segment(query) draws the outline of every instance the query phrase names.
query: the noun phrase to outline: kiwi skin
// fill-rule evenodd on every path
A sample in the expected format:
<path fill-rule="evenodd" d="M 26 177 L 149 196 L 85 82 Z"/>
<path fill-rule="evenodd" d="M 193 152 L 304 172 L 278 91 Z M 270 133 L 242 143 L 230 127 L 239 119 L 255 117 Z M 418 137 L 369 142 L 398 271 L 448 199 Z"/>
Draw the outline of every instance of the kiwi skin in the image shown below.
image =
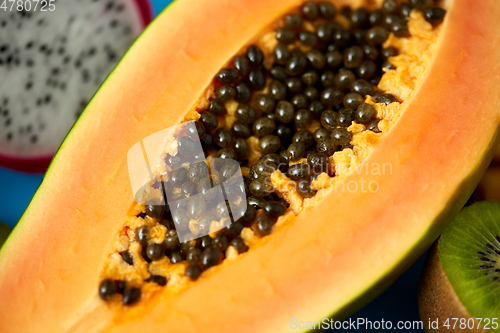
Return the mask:
<path fill-rule="evenodd" d="M 423 322 L 424 329 L 426 333 L 435 332 L 491 332 L 483 328 L 467 329 L 453 328 L 453 322 L 451 318 L 465 318 L 466 320 L 473 318 L 459 299 L 449 281 L 442 267 L 438 252 L 438 239 L 434 244 L 430 250 L 423 267 L 420 278 L 418 292 L 418 302 L 420 318 Z M 438 318 L 439 326 L 437 329 L 429 328 L 430 323 Z M 450 317 L 450 330 L 442 325 Z"/>

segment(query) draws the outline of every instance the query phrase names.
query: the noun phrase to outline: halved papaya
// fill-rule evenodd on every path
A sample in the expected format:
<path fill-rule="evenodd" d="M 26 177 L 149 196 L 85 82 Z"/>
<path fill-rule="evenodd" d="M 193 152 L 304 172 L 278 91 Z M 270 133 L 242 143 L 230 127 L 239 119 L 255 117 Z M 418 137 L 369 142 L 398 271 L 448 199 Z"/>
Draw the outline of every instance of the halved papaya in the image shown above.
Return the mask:
<path fill-rule="evenodd" d="M 378 86 L 397 93 L 402 102 L 384 110 L 394 116 L 381 133 L 366 130 L 363 155 L 355 155 L 353 149 L 347 148 L 335 153 L 338 159 L 350 159 L 352 168 L 323 174 L 324 185 L 313 198 L 300 199 L 289 188 L 279 192 L 290 205 L 287 213 L 278 219 L 271 235 L 259 239 L 248 251 L 207 270 L 195 281 L 186 281 L 180 289 L 143 287 L 143 297 L 131 306 L 101 300 L 97 291 L 99 284 L 111 272 L 105 269 L 113 257 L 117 236 L 130 214 L 145 213 L 145 206 L 136 204 L 130 186 L 127 151 L 143 138 L 188 119 L 196 119 L 204 108 L 202 96 L 211 96 L 215 86 L 213 78 L 228 61 L 273 28 L 277 19 L 303 3 L 298 0 L 244 0 L 237 3 L 224 0 L 176 1 L 152 23 L 129 51 L 92 100 L 61 146 L 31 203 L 0 253 L 0 330 L 7 332 L 29 331 L 46 332 L 130 331 L 164 329 L 175 332 L 276 332 L 309 328 L 303 323 L 327 317 L 343 318 L 374 298 L 432 244 L 449 220 L 465 203 L 491 159 L 498 140 L 500 94 L 497 87 L 500 81 L 498 37 L 500 7 L 492 0 L 473 2 L 465 0 L 448 1 L 443 5 L 447 12 L 444 22 L 436 30 L 422 20 L 422 14 L 412 14 L 409 25 L 411 35 L 421 41 L 424 49 L 407 49 L 406 56 L 396 59 L 399 71 L 389 68 Z M 337 8 L 380 5 L 380 1 L 334 1 Z M 413 79 L 406 82 L 400 72 L 410 73 Z M 274 186 L 284 177 L 275 171 Z M 366 102 L 378 105 L 368 95 Z M 410 44 L 400 40 L 401 49 Z M 392 42 L 398 45 L 399 40 L 391 35 Z M 421 64 L 412 67 L 405 60 Z"/>

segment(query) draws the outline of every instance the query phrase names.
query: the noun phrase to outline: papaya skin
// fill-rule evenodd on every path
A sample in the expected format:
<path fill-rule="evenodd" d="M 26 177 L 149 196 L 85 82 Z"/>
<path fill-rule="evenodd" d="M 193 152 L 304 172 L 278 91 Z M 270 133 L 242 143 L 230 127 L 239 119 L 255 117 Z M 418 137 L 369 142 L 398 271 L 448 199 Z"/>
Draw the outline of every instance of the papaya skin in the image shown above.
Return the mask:
<path fill-rule="evenodd" d="M 427 249 L 470 195 L 490 161 L 499 139 L 500 107 L 500 67 L 500 33 L 500 8 L 494 0 L 476 2 L 457 0 L 449 3 L 436 58 L 425 80 L 397 122 L 360 166 L 391 163 L 392 175 L 352 174 L 344 181 L 379 183 L 377 193 L 331 191 L 315 207 L 297 216 L 290 227 L 271 236 L 261 245 L 195 283 L 181 294 L 169 295 L 168 287 L 144 302 L 127 309 L 106 304 L 96 296 L 100 270 L 125 215 L 133 202 L 126 163 L 126 153 L 133 144 L 150 134 L 179 123 L 222 66 L 264 27 L 301 2 L 297 0 L 245 0 L 237 2 L 225 0 L 183 0 L 175 2 L 148 27 L 100 89 L 61 146 L 32 202 L 0 253 L 0 331 L 74 332 L 107 331 L 131 332 L 140 330 L 167 329 L 173 332 L 282 332 L 290 330 L 290 319 L 319 320 L 324 317 L 344 318 L 377 296 Z M 360 3 L 336 1 L 337 6 Z"/>

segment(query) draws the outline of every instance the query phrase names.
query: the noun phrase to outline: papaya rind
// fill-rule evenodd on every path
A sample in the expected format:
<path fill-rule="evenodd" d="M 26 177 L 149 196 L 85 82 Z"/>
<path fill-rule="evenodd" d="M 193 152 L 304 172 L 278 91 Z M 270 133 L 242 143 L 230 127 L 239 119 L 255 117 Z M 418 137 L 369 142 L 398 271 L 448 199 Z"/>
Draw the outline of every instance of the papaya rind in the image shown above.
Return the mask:
<path fill-rule="evenodd" d="M 208 85 L 216 72 L 242 45 L 239 41 L 229 45 L 221 43 L 231 41 L 231 34 L 239 34 L 239 38 L 250 38 L 266 24 L 299 2 L 279 0 L 272 3 L 252 0 L 245 4 L 244 12 L 222 0 L 219 6 L 199 0 L 184 1 L 164 12 L 162 20 L 156 20 L 149 28 L 164 32 L 169 26 L 168 20 L 186 20 L 186 24 L 213 32 L 230 23 L 216 20 L 218 14 L 224 18 L 224 4 L 234 19 L 240 15 L 244 18 L 257 11 L 262 14 L 244 26 L 232 25 L 229 37 L 218 40 L 215 35 L 208 33 L 206 42 L 219 47 L 218 51 L 203 50 L 206 58 L 197 59 L 197 66 L 203 66 L 202 71 L 193 71 L 191 79 L 196 83 L 189 86 L 178 73 L 169 68 L 159 67 L 166 54 L 176 61 L 176 54 L 166 48 L 148 55 L 152 68 L 156 65 L 157 71 L 154 77 L 142 68 L 128 71 L 125 65 L 118 66 L 89 105 L 88 109 L 61 148 L 56 159 L 44 181 L 23 217 L 23 221 L 0 255 L 0 289 L 9 306 L 4 309 L 0 303 L 0 316 L 6 330 L 13 331 L 29 330 L 30 325 L 39 331 L 84 330 L 93 324 L 102 329 L 102 320 L 107 321 L 109 331 L 131 331 L 143 328 L 146 320 L 153 327 L 167 325 L 171 328 L 184 327 L 186 332 L 204 329 L 218 332 L 239 330 L 244 332 L 243 321 L 257 318 L 247 330 L 264 332 L 285 330 L 291 312 L 300 310 L 309 320 L 328 315 L 333 311 L 339 316 L 360 306 L 361 302 L 354 301 L 364 290 L 370 298 L 375 295 L 373 281 L 378 281 L 376 287 L 385 285 L 396 277 L 382 278 L 409 265 L 410 261 L 402 258 L 402 253 L 412 254 L 425 248 L 422 234 L 434 238 L 443 227 L 431 223 L 444 223 L 443 217 L 459 209 L 450 204 L 450 198 L 461 199 L 480 177 L 470 174 L 488 159 L 484 152 L 492 145 L 491 139 L 498 139 L 496 134 L 500 119 L 497 108 L 499 101 L 498 93 L 490 83 L 498 83 L 498 71 L 493 60 L 500 59 L 499 51 L 491 48 L 494 43 L 479 43 L 480 50 L 472 54 L 477 60 L 482 53 L 489 55 L 482 62 L 478 62 L 479 69 L 491 69 L 484 78 L 486 83 L 466 100 L 459 101 L 461 106 L 454 111 L 452 103 L 445 101 L 445 114 L 450 119 L 443 119 L 439 124 L 448 126 L 447 130 L 453 129 L 453 116 L 462 115 L 468 122 L 457 122 L 455 127 L 465 130 L 470 127 L 471 138 L 467 141 L 474 149 L 464 146 L 458 149 L 457 144 L 463 142 L 464 136 L 457 135 L 450 137 L 449 146 L 457 156 L 469 157 L 452 164 L 453 177 L 448 169 L 444 169 L 445 161 L 424 159 L 424 162 L 435 162 L 450 183 L 437 189 L 441 192 L 431 194 L 431 198 L 420 198 L 419 204 L 425 203 L 425 210 L 418 216 L 411 216 L 411 210 L 420 208 L 417 203 L 399 203 L 405 218 L 418 224 L 401 229 L 396 217 L 392 217 L 393 223 L 390 228 L 378 233 L 386 238 L 381 241 L 385 249 L 396 249 L 397 255 L 382 260 L 373 255 L 390 255 L 392 251 L 376 248 L 377 242 L 362 236 L 376 226 L 387 227 L 386 220 L 373 218 L 368 222 L 358 219 L 353 221 L 367 229 L 356 230 L 348 224 L 335 224 L 323 217 L 309 230 L 303 229 L 308 217 L 320 217 L 321 213 L 331 210 L 330 204 L 335 204 L 336 199 L 332 194 L 324 198 L 326 204 L 319 204 L 308 212 L 298 216 L 296 222 L 288 229 L 268 238 L 265 245 L 252 250 L 220 271 L 215 270 L 183 293 L 175 297 L 168 298 L 168 288 L 160 295 L 140 306 L 125 310 L 108 307 L 98 300 L 95 290 L 99 280 L 99 270 L 110 248 L 115 234 L 122 222 L 123 214 L 132 203 L 124 200 L 114 200 L 112 209 L 106 203 L 85 201 L 89 193 L 98 193 L 103 197 L 122 199 L 127 191 L 126 169 L 120 159 L 132 144 L 151 133 L 180 121 L 183 116 L 180 109 L 185 110 L 195 103 L 195 96 L 199 96 Z M 295 272 L 290 263 L 282 263 L 272 280 L 286 283 L 274 285 L 276 290 L 255 292 L 251 288 L 259 283 L 270 282 L 260 275 L 254 277 L 254 285 L 230 285 L 226 292 L 246 292 L 254 296 L 244 302 L 234 297 L 223 309 L 232 321 L 225 321 L 225 326 L 220 326 L 220 317 L 213 316 L 194 316 L 186 311 L 198 311 L 192 307 L 188 309 L 184 306 L 189 299 L 197 299 L 201 308 L 216 311 L 220 303 L 206 307 L 207 297 L 195 297 L 202 289 L 209 296 L 215 280 L 227 281 L 223 278 L 239 272 L 237 268 L 249 264 L 248 269 L 258 271 L 256 263 L 263 264 L 258 259 L 272 248 L 285 253 L 288 240 L 303 231 L 315 232 L 323 228 L 329 231 L 344 230 L 349 227 L 350 234 L 335 238 L 339 245 L 332 249 L 333 261 L 346 267 L 350 260 L 342 261 L 346 256 L 338 250 L 355 236 L 363 241 L 360 247 L 352 245 L 349 249 L 365 265 L 375 266 L 376 270 L 365 276 L 360 275 L 346 284 L 347 274 L 357 273 L 351 269 L 335 271 L 327 265 L 321 265 L 321 276 L 299 274 L 302 279 L 300 286 L 289 283 L 284 273 Z M 414 108 L 407 110 L 380 144 L 387 147 L 387 142 L 399 143 L 390 149 L 374 151 L 370 158 L 396 158 L 403 171 L 414 170 L 421 162 L 405 168 L 403 163 L 408 163 L 408 156 L 394 154 L 407 147 L 428 151 L 432 157 L 438 157 L 436 144 L 447 138 L 431 132 L 428 136 L 420 131 L 405 136 L 411 143 L 393 141 L 397 135 L 405 134 L 401 127 L 411 119 L 423 121 Z M 463 42 L 464 36 L 479 38 L 491 37 L 499 24 L 496 20 L 498 9 L 492 0 L 473 5 L 464 0 L 458 0 L 453 3 L 459 10 L 459 16 L 467 14 L 469 20 L 453 20 L 455 27 L 464 30 L 469 27 L 483 29 L 482 24 L 489 25 L 483 36 L 465 33 L 459 36 L 448 31 L 444 35 L 455 37 L 452 41 Z M 439 75 L 432 70 L 423 85 L 427 88 L 426 99 L 414 97 L 424 105 L 434 107 L 429 101 L 440 101 L 439 96 L 428 92 L 433 87 L 438 88 L 437 81 L 441 84 L 456 83 L 448 92 L 458 88 L 462 91 L 471 87 L 458 78 Z M 59 250 L 48 242 L 38 242 L 36 251 L 29 251 L 30 244 L 26 244 L 25 251 L 16 251 L 15 245 L 36 236 L 45 239 L 59 239 Z M 198 55 L 197 45 L 175 44 L 182 42 L 171 39 L 163 42 L 177 51 L 179 46 L 183 45 L 184 64 Z M 455 76 L 467 74 L 471 69 L 470 60 L 461 58 L 454 59 L 450 57 L 446 59 L 452 66 L 443 66 L 449 70 L 456 69 Z M 135 128 L 114 145 L 109 145 L 105 136 L 93 135 L 104 128 L 111 135 L 124 128 Z M 194 2 L 209 13 L 214 27 L 199 21 L 191 6 Z M 159 43 L 151 33 L 142 35 L 139 44 L 143 50 L 146 46 L 155 50 Z M 160 98 L 154 95 L 164 90 L 167 80 L 179 80 L 183 90 L 170 87 L 169 94 Z M 69 287 L 65 283 L 78 286 L 69 299 L 58 298 L 58 289 Z M 24 274 L 26 267 L 30 267 L 35 260 L 44 264 L 35 267 L 36 284 Z M 131 62 L 145 56 L 138 47 L 128 52 L 125 59 Z M 395 230 L 403 231 L 403 237 L 412 236 L 411 241 L 397 238 L 391 244 L 389 237 Z M 77 268 L 73 257 L 57 253 L 68 247 L 79 255 Z M 49 194 L 63 192 L 67 198 L 64 206 Z M 325 287 L 325 293 L 338 299 L 325 300 L 314 287 Z M 328 249 L 323 235 L 317 234 L 312 240 Z M 438 117 L 443 114 L 430 109 L 424 114 Z M 145 90 L 141 83 L 152 82 L 154 89 Z M 344 278 L 342 283 L 328 282 L 328 278 Z M 396 206 L 388 204 L 386 211 L 395 212 Z M 277 290 L 286 286 L 287 293 L 278 295 Z M 171 114 L 160 113 L 167 107 L 175 111 Z M 92 235 L 91 245 L 82 235 Z M 301 250 L 308 251 L 315 250 L 302 244 Z M 435 175 L 424 169 L 432 180 L 436 180 Z M 471 109 L 476 113 L 474 118 L 468 119 Z M 140 105 L 133 96 L 142 96 Z M 359 197 L 351 195 L 347 204 Z M 405 198 L 413 198 L 410 192 L 405 192 Z M 173 94 L 181 103 L 168 98 Z M 155 115 L 164 114 L 159 123 Z M 64 180 L 55 174 L 69 175 Z M 413 230 L 418 230 L 418 236 L 410 235 Z M 385 178 L 394 186 L 395 179 Z M 386 193 L 399 193 L 386 188 Z M 122 102 L 120 110 L 116 110 L 118 102 Z M 276 247 L 281 239 L 287 242 Z M 92 307 L 95 311 L 87 311 L 86 306 Z M 261 301 L 255 299 L 255 295 L 262 297 Z M 464 188 L 464 194 L 456 192 Z M 94 233 L 98 225 L 100 233 Z M 47 207 L 58 208 L 44 211 Z M 402 182 L 397 189 L 405 187 Z M 346 210 L 337 209 L 347 215 Z M 420 175 L 419 180 L 427 180 Z M 145 320 L 132 320 L 141 317 Z M 422 186 L 415 188 L 422 191 Z M 64 279 L 59 279 L 63 272 Z M 40 289 L 40 284 L 47 289 Z M 313 283 L 307 284 L 309 278 Z M 136 126 L 141 121 L 142 126 Z"/>

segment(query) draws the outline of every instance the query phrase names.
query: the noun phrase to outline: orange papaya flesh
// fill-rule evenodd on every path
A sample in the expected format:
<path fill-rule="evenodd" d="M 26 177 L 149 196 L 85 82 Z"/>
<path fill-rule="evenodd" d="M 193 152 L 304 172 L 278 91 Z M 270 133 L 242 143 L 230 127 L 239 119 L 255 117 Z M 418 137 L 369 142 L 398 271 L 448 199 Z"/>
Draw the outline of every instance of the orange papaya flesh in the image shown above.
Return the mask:
<path fill-rule="evenodd" d="M 147 29 L 96 95 L 61 147 L 35 197 L 0 254 L 0 288 L 3 298 L 0 308 L 3 331 L 129 331 L 167 327 L 174 331 L 288 331 L 291 317 L 308 320 L 330 315 L 342 317 L 376 295 L 433 242 L 450 216 L 460 208 L 472 191 L 489 161 L 498 139 L 499 110 L 498 71 L 495 66 L 500 56 L 496 31 L 500 28 L 495 18 L 499 10 L 491 0 L 479 3 L 457 0 L 450 3 L 434 60 L 423 81 L 396 122 L 361 164 L 392 164 L 392 175 L 351 173 L 344 180 L 360 183 L 362 179 L 380 184 L 375 197 L 360 191 L 330 191 L 313 207 L 291 219 L 288 227 L 267 238 L 257 247 L 175 295 L 169 295 L 168 287 L 134 307 L 120 309 L 100 301 L 95 291 L 101 277 L 100 271 L 133 198 L 128 183 L 126 153 L 133 144 L 152 133 L 179 123 L 210 83 L 215 73 L 260 30 L 299 2 L 281 1 L 247 1 L 240 7 L 225 1 L 195 1 L 200 11 L 195 13 L 191 4 L 175 3 Z M 165 30 L 174 32 L 158 41 Z M 128 133 L 117 141 L 115 133 Z"/>
<path fill-rule="evenodd" d="M 169 212 L 165 217 L 158 217 L 161 211 L 149 213 L 144 205 L 139 204 L 133 207 L 132 212 L 119 232 L 112 253 L 103 268 L 100 294 L 105 300 L 113 302 L 122 301 L 127 305 L 139 301 L 137 288 L 141 289 L 141 302 L 150 297 L 166 284 L 170 290 L 176 293 L 190 286 L 189 279 L 197 279 L 202 270 L 192 257 L 200 257 L 200 262 L 210 254 L 215 256 L 217 251 L 206 251 L 207 256 L 200 252 L 205 249 L 204 238 L 169 249 L 163 254 L 169 232 L 176 228 L 172 222 L 173 213 Z M 416 11 L 410 15 L 408 26 L 413 36 L 406 38 L 397 38 L 393 35 L 384 44 L 386 51 L 391 47 L 397 47 L 399 54 L 391 58 L 391 62 L 398 67 L 394 70 L 389 70 L 383 76 L 378 85 L 385 88 L 385 93 L 392 93 L 401 101 L 387 104 L 375 98 L 376 94 L 367 98 L 366 102 L 372 105 L 381 119 L 377 119 L 375 132 L 388 131 L 400 114 L 413 92 L 415 86 L 419 86 L 424 77 L 423 73 L 429 67 L 432 60 L 440 28 L 432 26 L 424 20 L 422 13 Z M 346 128 L 353 134 L 351 148 L 343 148 L 332 154 L 327 170 L 319 170 L 318 165 L 314 166 L 316 174 L 323 171 L 310 185 L 320 192 L 310 198 L 304 198 L 298 191 L 298 181 L 292 181 L 285 170 L 274 172 L 268 179 L 278 196 L 289 202 L 289 214 L 279 218 L 271 231 L 278 232 L 289 225 L 292 220 L 288 215 L 299 214 L 313 206 L 330 190 L 333 184 L 352 172 L 378 141 L 381 135 L 369 130 L 371 122 L 360 122 L 356 121 Z M 226 237 L 229 246 L 222 248 L 222 256 L 229 261 L 265 241 L 259 228 L 259 220 L 265 217 L 264 209 L 259 209 L 257 215 L 257 219 L 250 223 L 246 223 L 238 238 L 233 241 L 234 235 Z M 273 58 L 270 54 L 276 45 L 277 32 L 266 32 L 255 40 L 255 44 L 261 47 L 264 53 L 264 66 L 271 66 Z M 227 112 L 219 116 L 219 126 L 229 128 L 234 120 L 238 104 L 233 100 L 225 103 Z M 159 160 L 166 160 L 165 166 L 160 162 L 157 176 L 148 190 L 154 201 L 158 201 L 160 190 L 154 188 L 161 180 L 158 175 L 169 175 L 165 169 L 169 163 L 169 154 Z M 251 178 L 252 168 L 246 167 L 253 165 L 262 154 L 257 148 L 250 152 L 249 160 L 241 170 L 244 175 Z M 198 109 L 207 104 L 206 96 L 212 96 L 221 84 L 215 80 L 214 87 L 210 87 L 208 92 L 203 94 L 196 105 Z M 381 168 L 370 166 L 370 172 L 391 173 L 391 166 L 384 164 Z M 192 219 L 188 229 L 198 232 L 197 228 L 203 221 L 204 217 Z M 210 232 L 211 247 L 217 240 L 216 236 L 229 233 L 224 231 Z M 140 245 L 137 237 L 144 234 L 144 230 L 150 235 L 147 244 Z M 200 112 L 189 112 L 186 118 L 198 119 L 204 111 L 204 106 Z M 361 182 L 360 190 L 365 192 L 376 183 L 368 184 Z M 259 144 L 259 139 L 252 135 L 248 140 L 250 146 Z M 307 163 L 307 158 L 303 157 L 296 161 L 289 161 L 290 166 L 301 163 Z M 316 119 L 308 128 L 312 133 L 319 125 Z M 221 174 L 211 167 L 213 179 L 219 179 Z M 211 148 L 206 151 L 213 157 L 217 156 L 217 151 Z M 205 277 L 218 268 L 212 268 L 202 275 Z M 225 222 L 216 218 L 213 227 Z M 167 144 L 166 150 L 171 153 L 171 145 Z M 272 80 L 268 87 L 268 92 L 273 84 Z M 246 243 L 238 246 L 236 241 Z M 353 184 L 348 182 L 349 191 Z M 211 211 L 207 205 L 205 212 Z M 252 195 L 251 188 L 247 196 Z M 150 165 L 156 164 L 150 160 Z M 202 237 L 199 233 L 193 235 Z M 194 251 L 187 250 L 195 247 Z"/>

